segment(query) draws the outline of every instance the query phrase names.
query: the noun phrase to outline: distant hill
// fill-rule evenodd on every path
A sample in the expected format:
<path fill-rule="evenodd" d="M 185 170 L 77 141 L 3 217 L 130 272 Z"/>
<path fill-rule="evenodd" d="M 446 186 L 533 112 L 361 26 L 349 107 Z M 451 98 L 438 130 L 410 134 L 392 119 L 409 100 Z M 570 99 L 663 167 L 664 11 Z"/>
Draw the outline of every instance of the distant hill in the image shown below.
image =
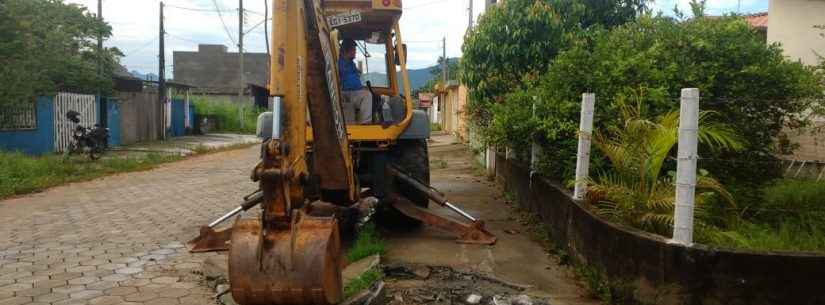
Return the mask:
<path fill-rule="evenodd" d="M 143 80 L 156 81 L 158 80 L 158 76 L 156 74 L 152 73 L 144 74 L 138 71 L 134 70 L 133 69 L 130 73 L 135 77 L 140 79 Z"/>
<path fill-rule="evenodd" d="M 433 76 L 431 71 L 435 70 L 437 66 L 434 65 L 429 67 L 418 69 L 408 69 L 408 75 L 410 82 L 411 92 L 424 86 Z M 364 81 L 370 80 L 374 86 L 387 86 L 387 76 L 383 73 L 371 72 L 363 76 Z M 450 58 L 449 62 L 457 61 L 457 58 Z"/>

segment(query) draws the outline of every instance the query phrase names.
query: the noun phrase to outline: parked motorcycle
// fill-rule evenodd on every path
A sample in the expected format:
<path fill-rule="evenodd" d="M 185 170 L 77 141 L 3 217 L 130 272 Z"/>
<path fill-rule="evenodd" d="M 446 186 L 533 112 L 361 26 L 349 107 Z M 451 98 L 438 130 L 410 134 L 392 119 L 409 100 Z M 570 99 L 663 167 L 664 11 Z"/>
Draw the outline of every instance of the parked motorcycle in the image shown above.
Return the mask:
<path fill-rule="evenodd" d="M 79 117 L 80 113 L 72 110 L 67 112 L 66 116 L 69 120 L 77 125 L 72 134 L 73 140 L 69 145 L 65 152 L 66 155 L 81 153 L 87 154 L 91 160 L 96 160 L 100 158 L 108 146 L 109 128 L 102 128 L 99 124 L 95 124 L 93 128 L 89 128 L 79 125 L 80 121 Z"/>

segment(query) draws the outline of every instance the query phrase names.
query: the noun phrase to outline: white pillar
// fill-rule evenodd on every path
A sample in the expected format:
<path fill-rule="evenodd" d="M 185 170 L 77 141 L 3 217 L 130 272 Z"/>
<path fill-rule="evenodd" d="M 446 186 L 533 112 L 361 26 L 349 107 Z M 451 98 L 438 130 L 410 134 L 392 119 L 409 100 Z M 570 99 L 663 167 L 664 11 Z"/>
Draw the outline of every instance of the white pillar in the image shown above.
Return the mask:
<path fill-rule="evenodd" d="M 531 143 L 530 166 L 530 174 L 531 178 L 537 171 L 541 147 L 533 140 Z M 534 100 L 532 106 L 532 116 L 535 120 L 536 114 L 536 102 L 534 96 Z"/>
<path fill-rule="evenodd" d="M 589 173 L 590 150 L 593 127 L 593 119 L 595 96 L 593 93 L 584 93 L 582 96 L 582 101 L 580 119 L 579 137 L 578 146 L 576 172 L 574 194 L 574 198 L 578 200 L 583 200 L 586 194 L 587 180 Z"/>
<path fill-rule="evenodd" d="M 699 98 L 699 90 L 695 88 L 687 88 L 681 90 L 680 114 L 677 169 L 674 225 L 672 242 L 690 246 L 692 242 L 694 219 L 694 208 L 697 158 L 698 130 Z"/>
<path fill-rule="evenodd" d="M 496 151 L 495 147 L 491 146 L 488 146 L 486 150 L 486 171 L 488 176 L 490 177 L 494 177 L 496 173 L 495 174 L 496 158 Z"/>

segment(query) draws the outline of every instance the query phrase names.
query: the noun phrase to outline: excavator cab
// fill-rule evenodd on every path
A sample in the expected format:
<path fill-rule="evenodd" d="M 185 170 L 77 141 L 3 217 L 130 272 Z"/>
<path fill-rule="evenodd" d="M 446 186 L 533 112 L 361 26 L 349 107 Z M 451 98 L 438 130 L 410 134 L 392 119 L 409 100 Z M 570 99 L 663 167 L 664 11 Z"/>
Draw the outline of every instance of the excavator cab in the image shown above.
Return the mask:
<path fill-rule="evenodd" d="M 240 305 L 273 304 L 337 304 L 342 296 L 341 270 L 344 264 L 340 235 L 351 231 L 356 222 L 374 214 L 378 223 L 394 227 L 409 228 L 423 223 L 456 234 L 461 243 L 494 244 L 497 238 L 484 229 L 484 223 L 448 202 L 443 194 L 429 186 L 430 177 L 427 144 L 430 132 L 426 113 L 413 108 L 406 65 L 406 52 L 398 22 L 401 17 L 402 0 L 272 0 L 271 110 L 258 117 L 258 135 L 263 139 L 260 162 L 252 169 L 251 179 L 259 184 L 259 190 L 247 196 L 239 207 L 201 229 L 201 235 L 188 243 L 192 252 L 228 250 L 229 279 L 233 298 Z M 365 124 L 351 124 L 346 116 L 344 95 L 338 73 L 339 45 L 343 39 L 353 39 L 361 45 L 364 70 L 372 69 L 360 79 L 367 81 L 374 103 L 373 120 Z M 260 216 L 252 218 L 237 217 L 231 228 L 215 230 L 220 223 L 256 205 L 262 206 Z M 430 200 L 456 212 L 469 222 L 463 222 L 437 215 L 427 211 Z"/>

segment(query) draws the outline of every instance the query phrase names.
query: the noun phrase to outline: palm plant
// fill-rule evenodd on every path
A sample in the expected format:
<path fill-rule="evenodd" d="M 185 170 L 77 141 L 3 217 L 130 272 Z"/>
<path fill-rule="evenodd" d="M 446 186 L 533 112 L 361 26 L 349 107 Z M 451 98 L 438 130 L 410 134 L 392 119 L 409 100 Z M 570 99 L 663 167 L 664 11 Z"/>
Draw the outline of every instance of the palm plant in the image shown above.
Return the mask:
<path fill-rule="evenodd" d="M 622 100 L 618 102 L 621 110 L 621 123 L 608 128 L 606 133 L 596 132 L 593 143 L 611 163 L 611 168 L 600 173 L 595 180 L 591 180 L 588 197 L 597 213 L 614 221 L 622 222 L 647 231 L 664 235 L 670 234 L 673 222 L 675 194 L 674 188 L 675 172 L 662 173 L 663 164 L 673 152 L 678 140 L 679 113 L 674 111 L 665 113 L 652 120 L 644 118 L 644 108 L 641 100 L 630 106 Z M 730 127 L 709 121 L 715 113 L 708 111 L 701 111 L 699 117 L 699 141 L 706 147 L 714 150 L 723 149 L 738 150 L 743 147 L 739 138 Z M 714 196 L 721 196 L 727 204 L 734 205 L 734 200 L 718 181 L 708 176 L 706 171 L 700 170 L 697 176 L 696 211 L 697 227 L 701 228 L 705 204 Z"/>

